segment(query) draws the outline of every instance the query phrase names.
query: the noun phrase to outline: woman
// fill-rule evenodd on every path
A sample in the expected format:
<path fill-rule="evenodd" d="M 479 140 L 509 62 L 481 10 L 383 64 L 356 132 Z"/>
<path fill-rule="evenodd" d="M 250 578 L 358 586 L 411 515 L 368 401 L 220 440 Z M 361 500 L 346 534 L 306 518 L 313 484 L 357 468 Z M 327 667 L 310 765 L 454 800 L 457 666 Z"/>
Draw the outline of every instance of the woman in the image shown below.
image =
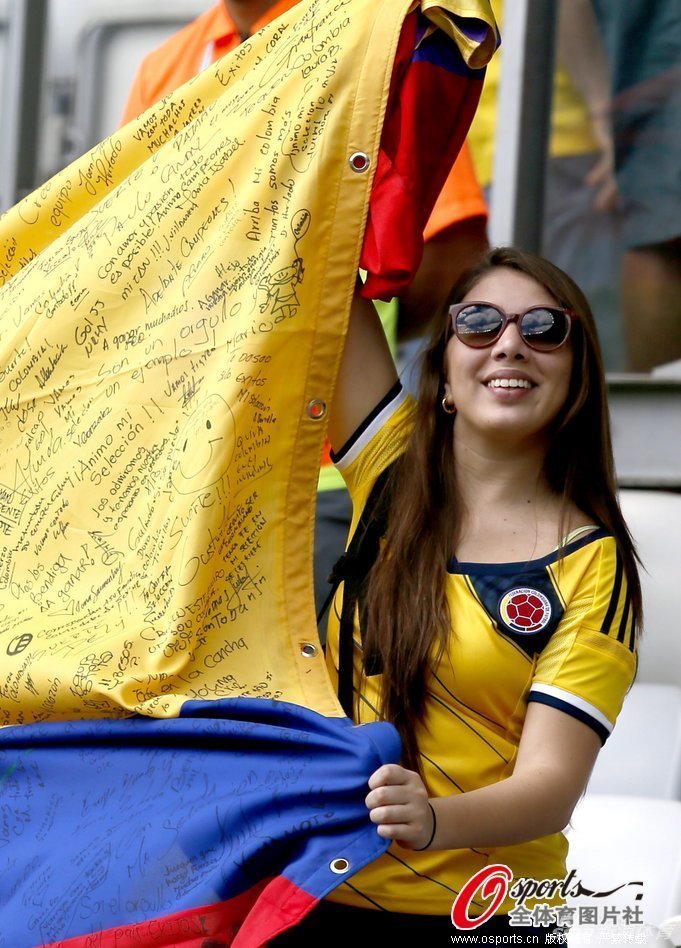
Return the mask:
<path fill-rule="evenodd" d="M 635 641 L 642 614 L 634 548 L 616 500 L 604 378 L 592 314 L 576 284 L 546 260 L 512 249 L 497 249 L 460 282 L 425 359 L 418 407 L 403 395 L 372 308 L 356 294 L 330 428 L 330 439 L 359 514 L 379 473 L 391 463 L 389 528 L 366 589 L 363 629 L 355 631 L 354 678 L 357 722 L 382 716 L 395 723 L 404 740 L 404 766 L 385 766 L 372 775 L 366 802 L 380 835 L 395 842 L 388 853 L 337 889 L 295 937 L 308 941 L 315 930 L 406 938 L 409 933 L 451 936 L 450 910 L 457 895 L 476 872 L 490 865 L 508 865 L 515 879 L 563 880 L 567 845 L 561 833 L 584 789 L 599 749 L 611 730 L 635 671 Z M 522 932 L 506 916 L 517 904 L 507 895 L 493 920 L 477 931 Z M 338 669 L 338 629 L 332 618 L 327 659 L 333 675 Z M 489 903 L 477 890 L 465 909 L 470 917 L 482 916 Z M 555 906 L 563 902 L 557 884 L 538 902 Z"/>

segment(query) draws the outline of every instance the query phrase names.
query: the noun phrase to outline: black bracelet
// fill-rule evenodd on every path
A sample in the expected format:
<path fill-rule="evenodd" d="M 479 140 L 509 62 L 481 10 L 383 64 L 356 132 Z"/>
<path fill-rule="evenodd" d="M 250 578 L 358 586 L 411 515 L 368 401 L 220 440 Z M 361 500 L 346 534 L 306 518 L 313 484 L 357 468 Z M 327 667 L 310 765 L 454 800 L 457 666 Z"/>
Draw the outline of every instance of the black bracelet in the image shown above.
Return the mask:
<path fill-rule="evenodd" d="M 415 851 L 423 851 L 429 848 L 432 843 L 436 833 L 437 825 L 436 814 L 432 804 L 428 800 L 428 805 L 430 808 L 433 818 L 433 827 L 431 835 L 428 841 L 424 846 L 414 850 Z"/>

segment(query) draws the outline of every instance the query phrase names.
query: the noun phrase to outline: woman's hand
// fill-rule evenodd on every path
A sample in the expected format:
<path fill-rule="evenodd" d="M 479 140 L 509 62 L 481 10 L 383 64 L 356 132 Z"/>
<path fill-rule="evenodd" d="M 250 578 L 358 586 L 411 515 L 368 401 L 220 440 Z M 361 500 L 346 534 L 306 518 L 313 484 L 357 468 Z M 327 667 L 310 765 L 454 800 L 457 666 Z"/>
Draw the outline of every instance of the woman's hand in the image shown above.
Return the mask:
<path fill-rule="evenodd" d="M 429 803 L 428 793 L 422 780 L 418 774 L 395 764 L 382 765 L 369 779 L 370 792 L 365 799 L 366 804 L 370 811 L 370 818 L 377 826 L 377 832 L 381 837 L 397 841 L 401 846 L 413 850 L 428 848 L 433 841 L 435 825 L 434 811 Z"/>

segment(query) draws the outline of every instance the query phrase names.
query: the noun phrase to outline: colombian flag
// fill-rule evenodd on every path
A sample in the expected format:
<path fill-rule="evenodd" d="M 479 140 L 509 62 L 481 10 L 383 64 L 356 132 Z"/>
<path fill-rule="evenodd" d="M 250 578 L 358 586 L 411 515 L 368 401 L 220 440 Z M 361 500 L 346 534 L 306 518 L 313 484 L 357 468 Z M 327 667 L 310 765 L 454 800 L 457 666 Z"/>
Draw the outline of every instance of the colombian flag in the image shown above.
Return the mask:
<path fill-rule="evenodd" d="M 0 887 L 3 909 L 0 943 L 7 946 L 54 945 L 83 948 L 185 945 L 261 945 L 299 920 L 329 891 L 388 848 L 366 816 L 366 776 L 384 763 L 399 760 L 400 746 L 395 730 L 386 723 L 354 728 L 348 719 L 326 717 L 300 707 L 264 699 L 229 699 L 209 702 L 186 702 L 178 719 L 157 720 L 141 717 L 119 721 L 50 722 L 9 729 L 3 736 L 1 759 L 5 860 Z"/>
<path fill-rule="evenodd" d="M 409 281 L 420 256 L 420 234 L 477 102 L 485 64 L 498 42 L 488 0 L 305 0 L 226 57 L 78 160 L 0 219 L 0 720 L 0 945 L 258 945 L 301 918 L 317 900 L 384 850 L 363 806 L 367 778 L 380 764 L 400 757 L 393 729 L 382 724 L 353 728 L 329 684 L 315 627 L 310 562 L 317 471 L 357 268 L 362 260 L 373 295 L 389 295 Z"/>

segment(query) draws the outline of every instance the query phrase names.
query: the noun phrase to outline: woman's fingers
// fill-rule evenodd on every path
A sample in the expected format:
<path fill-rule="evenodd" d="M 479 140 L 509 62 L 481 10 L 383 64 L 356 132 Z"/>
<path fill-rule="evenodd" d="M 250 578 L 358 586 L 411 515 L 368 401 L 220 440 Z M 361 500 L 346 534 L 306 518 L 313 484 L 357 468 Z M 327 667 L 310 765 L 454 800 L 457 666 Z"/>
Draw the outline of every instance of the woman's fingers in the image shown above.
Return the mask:
<path fill-rule="evenodd" d="M 403 804 L 418 800 L 426 801 L 428 797 L 426 789 L 420 777 L 415 773 L 397 765 L 386 765 L 374 773 L 369 780 L 370 791 L 365 800 L 367 806 L 371 809 L 391 804 Z"/>
<path fill-rule="evenodd" d="M 370 813 L 370 820 L 376 824 L 378 834 L 384 838 L 398 841 L 402 845 L 412 849 L 420 849 L 433 839 L 433 812 L 429 804 L 427 790 L 419 775 L 398 765 L 384 765 L 373 774 L 369 781 L 370 791 L 365 801 Z"/>
<path fill-rule="evenodd" d="M 394 786 L 381 786 L 370 792 L 364 800 L 369 809 L 373 809 L 377 807 L 381 807 L 392 804 L 402 804 L 410 802 L 415 792 L 408 785 L 396 785 Z"/>
<path fill-rule="evenodd" d="M 412 778 L 420 779 L 416 773 L 396 764 L 388 764 L 382 766 L 372 774 L 368 782 L 370 789 L 374 789 L 383 786 L 388 786 L 406 784 L 412 782 Z"/>
<path fill-rule="evenodd" d="M 374 823 L 381 824 L 407 823 L 419 818 L 420 814 L 419 810 L 415 805 L 408 803 L 398 803 L 400 804 L 384 805 L 370 809 L 370 818 Z"/>
<path fill-rule="evenodd" d="M 406 848 L 411 848 L 411 843 L 409 836 L 413 834 L 413 829 L 410 824 L 381 824 L 377 826 L 377 834 L 383 838 L 397 841 Z"/>

